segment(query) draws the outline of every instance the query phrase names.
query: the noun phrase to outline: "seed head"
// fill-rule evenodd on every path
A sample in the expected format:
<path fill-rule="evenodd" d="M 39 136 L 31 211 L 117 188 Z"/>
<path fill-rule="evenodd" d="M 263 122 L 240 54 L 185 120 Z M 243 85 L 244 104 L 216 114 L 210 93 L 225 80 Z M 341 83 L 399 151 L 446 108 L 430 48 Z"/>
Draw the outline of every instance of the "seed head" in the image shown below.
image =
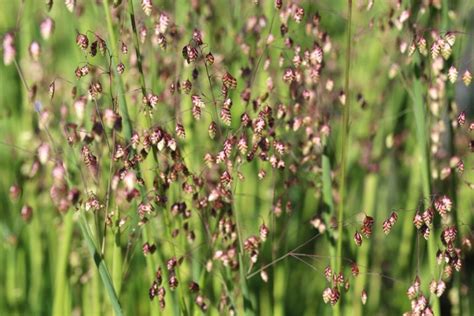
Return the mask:
<path fill-rule="evenodd" d="M 85 34 L 79 33 L 78 33 L 76 37 L 76 43 L 80 49 L 85 50 L 87 49 L 89 45 L 89 41 L 87 36 Z"/>

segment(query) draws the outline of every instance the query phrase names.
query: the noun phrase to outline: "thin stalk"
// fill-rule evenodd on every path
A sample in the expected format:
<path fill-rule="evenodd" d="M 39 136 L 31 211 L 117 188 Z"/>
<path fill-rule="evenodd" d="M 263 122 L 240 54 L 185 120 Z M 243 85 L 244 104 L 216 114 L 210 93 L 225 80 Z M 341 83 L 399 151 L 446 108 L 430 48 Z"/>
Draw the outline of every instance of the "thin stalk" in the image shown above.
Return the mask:
<path fill-rule="evenodd" d="M 100 276 L 104 285 L 110 300 L 116 316 L 120 316 L 124 314 L 123 313 L 119 302 L 118 297 L 113 285 L 112 280 L 108 271 L 104 258 L 100 254 L 99 250 L 94 241 L 93 235 L 88 224 L 82 209 L 80 210 L 79 217 L 79 223 L 81 230 L 83 236 L 85 240 L 90 253 L 99 271 Z"/>
<path fill-rule="evenodd" d="M 350 102 L 351 104 L 350 89 L 350 77 L 351 55 L 351 45 L 352 41 L 351 37 L 352 27 L 351 28 L 352 20 L 352 0 L 348 0 L 348 9 L 347 32 L 346 46 L 345 67 L 345 87 L 346 103 L 344 106 L 342 121 L 341 154 L 341 161 L 340 182 L 339 195 L 340 201 L 338 219 L 337 253 L 336 260 L 336 273 L 341 271 L 343 232 L 344 209 L 346 173 L 347 155 L 349 132 Z M 340 315 L 340 308 L 341 304 L 340 302 L 334 306 L 334 315 Z"/>
<path fill-rule="evenodd" d="M 418 152 L 421 164 L 422 185 L 423 195 L 426 199 L 431 197 L 431 188 L 430 163 L 428 155 L 428 139 L 426 133 L 427 128 L 426 123 L 427 118 L 422 92 L 423 87 L 419 78 L 415 78 L 413 85 L 413 94 L 414 98 L 413 102 L 416 125 L 417 135 Z M 429 266 L 432 278 L 437 278 L 438 274 L 436 271 L 436 253 L 437 253 L 435 241 L 435 231 L 433 230 L 428 240 L 428 248 Z M 440 311 L 439 298 L 435 295 L 431 295 L 431 299 L 434 313 L 436 315 L 440 315 Z"/>
<path fill-rule="evenodd" d="M 112 21 L 111 16 L 109 10 L 109 0 L 103 0 L 103 5 L 107 26 L 108 34 L 110 39 L 109 42 L 112 52 L 112 70 L 115 78 L 116 84 L 118 91 L 118 98 L 119 108 L 122 115 L 122 119 L 124 130 L 125 138 L 130 139 L 132 135 L 132 127 L 125 96 L 124 91 L 124 86 L 121 77 L 117 72 L 117 59 L 119 55 L 117 47 L 117 43 Z"/>

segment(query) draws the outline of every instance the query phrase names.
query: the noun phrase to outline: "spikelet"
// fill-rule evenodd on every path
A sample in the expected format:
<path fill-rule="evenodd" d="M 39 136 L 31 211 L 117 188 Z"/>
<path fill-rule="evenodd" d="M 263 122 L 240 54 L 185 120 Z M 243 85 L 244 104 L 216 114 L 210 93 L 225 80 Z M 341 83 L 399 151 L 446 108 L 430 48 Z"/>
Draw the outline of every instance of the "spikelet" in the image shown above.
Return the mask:
<path fill-rule="evenodd" d="M 448 74 L 448 78 L 450 82 L 454 84 L 456 81 L 458 77 L 458 70 L 453 66 L 452 65 L 449 69 Z"/>
<path fill-rule="evenodd" d="M 74 11 L 76 4 L 76 0 L 65 0 L 64 2 L 67 9 L 72 13 Z"/>
<path fill-rule="evenodd" d="M 150 16 L 152 12 L 152 4 L 151 0 L 142 0 L 141 2 L 141 6 L 146 16 Z"/>
<path fill-rule="evenodd" d="M 469 84 L 470 84 L 472 80 L 472 76 L 470 72 L 468 71 L 470 70 L 466 70 L 463 74 L 462 79 L 465 85 L 465 86 L 469 86 Z"/>

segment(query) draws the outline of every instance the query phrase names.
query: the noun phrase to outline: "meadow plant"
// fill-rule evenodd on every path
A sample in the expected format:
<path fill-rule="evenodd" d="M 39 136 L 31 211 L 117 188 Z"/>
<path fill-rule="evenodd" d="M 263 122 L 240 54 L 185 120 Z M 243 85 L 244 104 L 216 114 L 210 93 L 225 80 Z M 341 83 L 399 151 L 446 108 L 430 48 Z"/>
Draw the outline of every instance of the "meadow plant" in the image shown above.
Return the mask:
<path fill-rule="evenodd" d="M 0 70 L 1 187 L 1 233 L 0 314 L 115 315 L 257 315 L 473 315 L 472 262 L 473 189 L 472 30 L 467 21 L 474 8 L 469 1 L 428 0 L 252 1 L 65 0 L 3 2 L 0 26 L 3 60 Z"/>

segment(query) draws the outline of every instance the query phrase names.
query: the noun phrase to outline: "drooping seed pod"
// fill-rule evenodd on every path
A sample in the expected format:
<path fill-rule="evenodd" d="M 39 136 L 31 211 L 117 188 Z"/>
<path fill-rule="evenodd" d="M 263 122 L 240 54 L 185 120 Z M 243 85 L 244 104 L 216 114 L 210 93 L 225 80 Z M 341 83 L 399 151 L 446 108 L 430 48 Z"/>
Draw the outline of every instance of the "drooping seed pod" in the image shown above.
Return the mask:
<path fill-rule="evenodd" d="M 152 244 L 151 245 L 147 242 L 145 242 L 142 247 L 142 249 L 144 256 L 146 256 L 154 253 L 156 249 L 156 245 Z"/>
<path fill-rule="evenodd" d="M 357 231 L 356 231 L 353 238 L 354 238 L 354 241 L 357 246 L 361 246 L 363 239 L 362 241 L 362 237 L 361 234 Z"/>
<path fill-rule="evenodd" d="M 455 66 L 451 66 L 448 71 L 448 78 L 450 82 L 454 84 L 456 81 L 458 77 L 458 71 Z"/>
<path fill-rule="evenodd" d="M 231 113 L 229 108 L 224 106 L 224 107 L 221 108 L 220 115 L 221 120 L 222 120 L 225 125 L 230 126 L 231 124 Z"/>
<path fill-rule="evenodd" d="M 142 0 L 141 3 L 141 5 L 142 9 L 146 16 L 150 16 L 152 12 L 153 7 L 152 4 L 151 0 Z"/>
<path fill-rule="evenodd" d="M 153 300 L 157 295 L 158 297 L 158 290 L 159 286 L 157 282 L 155 281 L 154 280 L 150 288 L 149 289 L 149 296 L 150 300 Z"/>
<path fill-rule="evenodd" d="M 161 49 L 165 50 L 167 46 L 167 41 L 165 35 L 162 33 L 158 33 L 155 37 L 156 42 L 160 47 Z"/>
<path fill-rule="evenodd" d="M 213 139 L 215 138 L 217 130 L 217 124 L 213 121 L 212 120 L 208 128 L 208 133 L 210 138 Z"/>
<path fill-rule="evenodd" d="M 330 266 L 327 266 L 324 271 L 324 275 L 325 275 L 327 281 L 330 282 L 332 281 L 333 274 L 332 270 Z"/>
<path fill-rule="evenodd" d="M 194 119 L 199 120 L 200 120 L 201 116 L 201 107 L 193 105 L 192 110 L 192 114 L 194 118 Z"/>
<path fill-rule="evenodd" d="M 54 31 L 55 25 L 54 20 L 49 17 L 46 17 L 40 24 L 40 31 L 42 38 L 46 40 L 50 38 L 51 35 Z"/>
<path fill-rule="evenodd" d="M 275 7 L 278 11 L 279 10 L 282 8 L 282 2 L 284 1 L 280 0 L 275 0 Z"/>
<path fill-rule="evenodd" d="M 297 23 L 300 23 L 302 20 L 304 16 L 304 9 L 301 7 L 296 7 L 294 11 L 294 13 L 293 17 Z"/>
<path fill-rule="evenodd" d="M 296 75 L 293 69 L 291 68 L 287 68 L 284 72 L 283 77 L 283 81 L 288 84 L 290 84 L 294 81 L 296 80 Z"/>
<path fill-rule="evenodd" d="M 197 49 L 194 47 L 190 45 L 185 45 L 182 51 L 183 56 L 189 65 L 191 62 L 195 62 L 197 59 L 199 54 Z"/>
<path fill-rule="evenodd" d="M 76 43 L 80 49 L 85 50 L 87 49 L 89 45 L 89 41 L 86 35 L 81 33 L 78 33 L 76 37 Z"/>
<path fill-rule="evenodd" d="M 464 72 L 462 77 L 463 83 L 466 85 L 464 86 L 469 86 L 469 84 L 470 84 L 472 80 L 472 76 L 470 72 L 468 71 L 470 70 L 465 70 L 465 72 Z"/>
<path fill-rule="evenodd" d="M 360 271 L 359 270 L 358 265 L 354 262 L 352 262 L 351 267 L 351 272 L 354 277 L 357 277 L 358 276 Z"/>
<path fill-rule="evenodd" d="M 398 216 L 396 212 L 392 212 L 388 219 L 386 219 L 383 223 L 383 230 L 386 235 L 389 233 L 396 222 L 398 218 Z"/>
<path fill-rule="evenodd" d="M 423 219 L 422 215 L 421 215 L 417 212 L 414 217 L 413 220 L 413 222 L 416 228 L 419 229 L 421 228 L 424 222 Z"/>
<path fill-rule="evenodd" d="M 430 227 L 433 221 L 434 215 L 434 214 L 433 210 L 431 208 L 427 208 L 422 214 L 423 221 L 426 226 Z"/>
<path fill-rule="evenodd" d="M 336 286 L 332 288 L 326 288 L 323 292 L 323 300 L 326 304 L 329 303 L 332 305 L 334 305 L 338 302 L 340 295 L 339 291 Z"/>
<path fill-rule="evenodd" d="M 247 127 L 250 126 L 250 125 L 252 121 L 250 117 L 247 112 L 244 112 L 241 116 L 241 123 L 243 127 Z"/>
<path fill-rule="evenodd" d="M 419 276 L 417 275 L 414 280 L 414 281 L 410 286 L 407 291 L 407 295 L 410 300 L 412 300 L 418 296 L 420 290 L 420 286 L 421 284 Z"/>
<path fill-rule="evenodd" d="M 185 94 L 189 94 L 190 93 L 192 88 L 192 84 L 190 80 L 186 79 L 182 85 L 182 89 Z M 204 103 L 203 102 L 199 104 L 200 107 L 204 107 Z"/>
<path fill-rule="evenodd" d="M 458 116 L 457 119 L 457 123 L 458 121 L 459 126 L 463 126 L 465 124 L 466 118 L 466 113 L 463 111 L 461 111 Z"/>
<path fill-rule="evenodd" d="M 436 199 L 434 202 L 434 206 L 437 212 L 443 217 L 447 216 L 447 212 L 450 212 L 452 208 L 452 202 L 450 198 L 445 195 L 437 198 Z"/>
<path fill-rule="evenodd" d="M 447 32 L 444 37 L 444 39 L 451 47 L 454 46 L 456 38 L 456 37 L 455 33 L 451 32 Z"/>
<path fill-rule="evenodd" d="M 96 81 L 95 82 L 91 82 L 91 83 L 88 90 L 90 97 L 94 99 L 98 99 L 100 96 L 103 90 L 102 91 L 102 86 L 100 82 Z"/>
<path fill-rule="evenodd" d="M 455 226 L 451 226 L 444 229 L 441 235 L 442 239 L 442 242 L 446 245 L 448 245 L 454 242 L 456 238 L 457 234 L 457 230 Z"/>
<path fill-rule="evenodd" d="M 128 54 L 128 49 L 127 45 L 123 42 L 121 42 L 121 53 L 125 55 L 126 54 Z"/>
<path fill-rule="evenodd" d="M 68 10 L 68 11 L 72 13 L 74 11 L 76 4 L 76 0 L 64 0 L 65 5 Z"/>
<path fill-rule="evenodd" d="M 423 225 L 420 230 L 421 233 L 426 240 L 428 240 L 429 237 L 431 232 L 430 227 L 429 227 L 425 225 Z"/>
<path fill-rule="evenodd" d="M 237 147 L 239 151 L 242 155 L 245 155 L 247 153 L 248 145 L 247 140 L 245 136 L 246 135 L 241 135 L 241 136 L 237 144 Z"/>
<path fill-rule="evenodd" d="M 443 41 L 441 41 L 437 40 L 433 42 L 430 49 L 431 56 L 434 61 L 439 55 L 441 50 L 441 46 L 443 43 Z"/>
<path fill-rule="evenodd" d="M 91 43 L 90 48 L 90 55 L 93 57 L 95 57 L 97 53 L 97 45 L 98 45 L 97 41 L 95 41 Z"/>
<path fill-rule="evenodd" d="M 21 209 L 21 215 L 22 219 L 26 222 L 29 222 L 31 219 L 33 212 L 33 211 L 32 207 L 28 205 L 24 205 Z"/>
<path fill-rule="evenodd" d="M 34 61 L 38 61 L 40 56 L 41 51 L 41 47 L 39 43 L 35 41 L 34 41 L 30 44 L 29 48 L 29 52 L 30 56 Z"/>
<path fill-rule="evenodd" d="M 13 33 L 6 33 L 3 39 L 3 60 L 5 65 L 9 65 L 14 61 L 16 54 L 16 50 L 14 42 L 14 37 Z"/>
<path fill-rule="evenodd" d="M 195 44 L 199 46 L 203 45 L 202 34 L 202 32 L 200 30 L 196 29 L 194 29 L 192 36 L 192 38 Z"/>
<path fill-rule="evenodd" d="M 361 301 L 363 305 L 365 305 L 367 301 L 367 294 L 365 290 L 362 290 L 361 297 Z"/>
<path fill-rule="evenodd" d="M 181 137 L 179 138 L 184 139 L 186 136 L 184 127 L 181 123 L 177 123 L 176 126 L 175 130 L 178 137 Z"/>
<path fill-rule="evenodd" d="M 372 226 L 373 228 L 374 221 L 373 217 L 366 215 L 363 222 L 361 229 L 362 234 L 367 238 L 371 238 L 370 237 L 372 233 Z"/>
<path fill-rule="evenodd" d="M 209 65 L 213 65 L 215 60 L 213 55 L 210 51 L 206 56 L 206 63 Z"/>
<path fill-rule="evenodd" d="M 117 64 L 117 73 L 121 75 L 121 73 L 122 75 L 125 69 L 125 65 L 124 64 L 120 62 L 121 63 Z"/>
<path fill-rule="evenodd" d="M 421 55 L 426 56 L 427 56 L 428 53 L 426 39 L 422 36 L 420 36 L 417 41 L 416 44 L 418 50 Z"/>
<path fill-rule="evenodd" d="M 442 45 L 441 46 L 441 53 L 442 57 L 446 60 L 448 60 L 452 53 L 452 47 L 447 41 L 443 41 Z"/>
<path fill-rule="evenodd" d="M 202 100 L 200 96 L 196 95 L 192 95 L 191 97 L 192 103 L 195 106 L 199 106 L 197 107 L 204 108 L 205 106 L 205 104 Z"/>
<path fill-rule="evenodd" d="M 223 85 L 227 88 L 230 89 L 235 89 L 237 85 L 237 80 L 228 72 L 226 72 L 222 78 Z"/>

